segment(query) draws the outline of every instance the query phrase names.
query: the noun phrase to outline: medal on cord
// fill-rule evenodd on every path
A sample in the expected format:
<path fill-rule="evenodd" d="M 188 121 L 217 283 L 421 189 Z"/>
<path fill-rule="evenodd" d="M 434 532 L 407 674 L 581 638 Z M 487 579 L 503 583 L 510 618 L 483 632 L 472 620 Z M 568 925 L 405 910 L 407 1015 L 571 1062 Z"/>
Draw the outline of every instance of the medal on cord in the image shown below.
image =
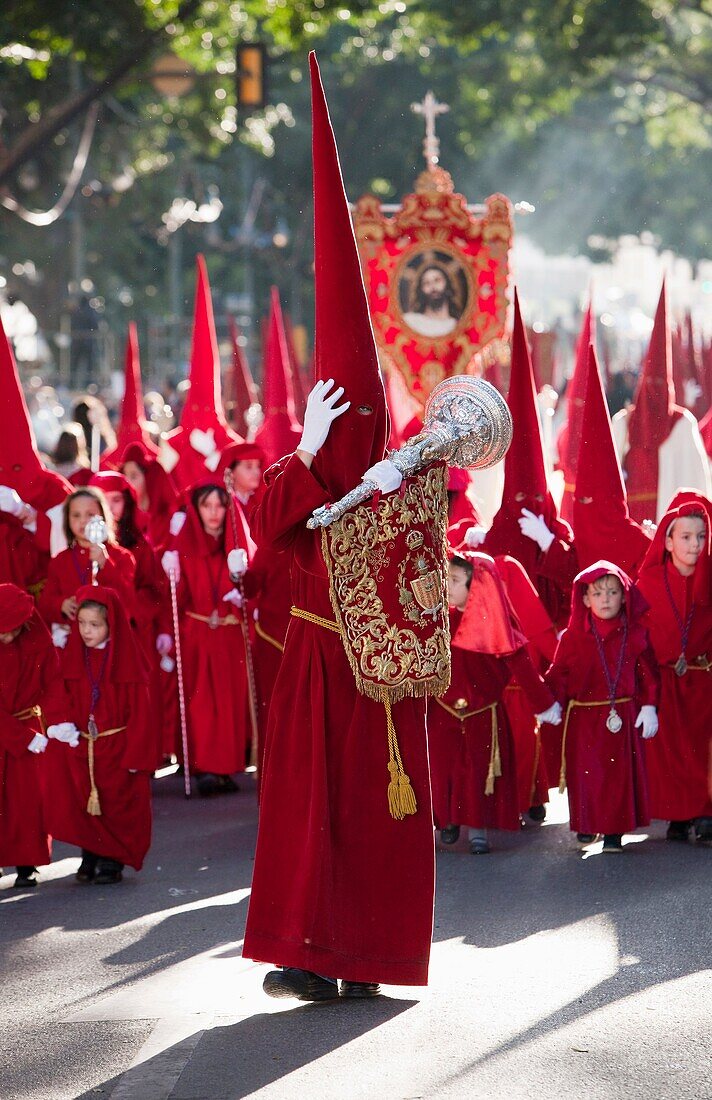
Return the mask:
<path fill-rule="evenodd" d="M 209 627 L 212 631 L 220 625 L 220 614 L 218 605 L 219 599 L 220 577 L 224 560 L 220 554 L 217 575 L 217 580 L 214 578 L 209 555 L 206 561 L 213 597 L 214 608 L 209 617 L 208 622 Z"/>
<path fill-rule="evenodd" d="M 623 615 L 623 634 L 617 668 L 614 677 L 611 676 L 604 650 L 603 640 L 596 627 L 592 614 L 590 620 L 591 627 L 597 646 L 608 689 L 610 710 L 606 719 L 606 728 L 613 733 L 619 733 L 622 727 L 623 721 L 615 706 L 615 701 L 624 662 L 628 631 L 628 623 L 627 616 Z"/>
<path fill-rule="evenodd" d="M 91 692 L 90 711 L 87 724 L 87 732 L 92 741 L 96 740 L 99 734 L 98 728 L 96 722 L 94 712 L 100 696 L 101 685 L 108 659 L 110 642 L 108 643 L 104 651 L 98 677 L 95 681 L 94 679 L 89 658 L 89 651 L 88 647 L 84 646 L 84 656 L 86 671 L 91 687 Z"/>
<path fill-rule="evenodd" d="M 681 634 L 681 653 L 673 667 L 675 674 L 679 677 L 684 676 L 688 670 L 688 664 L 686 656 L 686 651 L 690 628 L 695 608 L 694 599 L 692 602 L 684 624 L 672 594 L 666 566 L 663 571 L 664 580 L 668 598 Z"/>

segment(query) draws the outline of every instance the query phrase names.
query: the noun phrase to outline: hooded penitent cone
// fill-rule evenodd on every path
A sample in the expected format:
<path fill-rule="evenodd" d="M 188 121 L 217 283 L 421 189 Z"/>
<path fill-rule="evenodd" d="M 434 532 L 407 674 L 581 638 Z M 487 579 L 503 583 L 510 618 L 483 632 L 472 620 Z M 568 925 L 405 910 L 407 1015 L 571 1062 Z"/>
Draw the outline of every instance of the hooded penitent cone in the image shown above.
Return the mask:
<path fill-rule="evenodd" d="M 0 434 L 0 483 L 15 489 L 22 499 L 40 511 L 46 511 L 63 502 L 72 488 L 60 475 L 46 469 L 40 458 L 34 433 L 18 374 L 12 347 L 0 320 L 0 420 L 2 427 Z"/>
<path fill-rule="evenodd" d="M 145 419 L 142 390 L 137 329 L 134 322 L 129 322 L 125 356 L 125 383 L 116 447 L 102 455 L 102 466 L 115 465 L 121 461 L 127 447 L 133 444 L 140 444 L 147 454 L 158 455 L 158 449 L 151 440 Z"/>
<path fill-rule="evenodd" d="M 573 513 L 573 504 L 583 411 L 588 372 L 589 346 L 592 342 L 592 306 L 590 302 L 584 314 L 582 325 L 577 344 L 574 370 L 567 391 L 567 417 L 558 439 L 559 461 L 564 474 L 565 487 L 561 505 L 561 513 L 564 519 L 571 521 Z"/>
<path fill-rule="evenodd" d="M 634 402 L 628 421 L 628 451 L 623 462 L 627 477 L 627 491 L 631 516 L 639 520 L 655 516 L 658 485 L 658 449 L 668 436 L 681 413 L 674 400 L 671 335 L 667 316 L 666 287 L 663 281 L 648 350 L 640 376 Z"/>
<path fill-rule="evenodd" d="M 315 380 L 332 378 L 345 389 L 344 400 L 350 401 L 350 408 L 332 424 L 327 440 L 315 459 L 315 469 L 335 501 L 356 485 L 366 470 L 383 457 L 388 431 L 385 397 L 349 206 L 344 189 L 336 144 L 316 58 L 312 52 L 310 59 L 312 101 L 312 144 L 314 207 L 315 323 Z"/>
<path fill-rule="evenodd" d="M 263 384 L 263 406 L 264 420 L 255 437 L 255 442 L 265 453 L 267 466 L 296 450 L 301 436 L 301 429 L 295 416 L 288 348 L 278 290 L 273 286 L 271 294 L 271 305 L 266 337 Z"/>
<path fill-rule="evenodd" d="M 232 416 L 232 421 L 237 431 L 246 434 L 248 426 L 245 415 L 250 407 L 259 403 L 259 395 L 243 348 L 240 341 L 241 335 L 238 327 L 232 315 L 229 319 L 229 326 L 232 356 L 232 364 L 231 369 L 225 381 L 225 400 L 231 402 L 233 407 Z"/>
<path fill-rule="evenodd" d="M 586 384 L 573 511 L 573 524 L 579 565 L 583 568 L 605 557 L 614 562 L 631 575 L 635 574 L 650 545 L 649 539 L 638 524 L 629 517 L 625 487 L 613 440 L 609 415 L 594 349 L 589 344 Z"/>
<path fill-rule="evenodd" d="M 179 456 L 172 473 L 180 489 L 192 484 L 208 473 L 205 463 L 205 451 L 211 443 L 204 437 L 212 432 L 217 451 L 221 451 L 228 443 L 240 441 L 241 437 L 227 426 L 222 403 L 220 364 L 210 288 L 204 256 L 196 256 L 197 275 L 189 378 L 190 386 L 181 417 L 180 426 L 168 434 L 167 443 Z"/>

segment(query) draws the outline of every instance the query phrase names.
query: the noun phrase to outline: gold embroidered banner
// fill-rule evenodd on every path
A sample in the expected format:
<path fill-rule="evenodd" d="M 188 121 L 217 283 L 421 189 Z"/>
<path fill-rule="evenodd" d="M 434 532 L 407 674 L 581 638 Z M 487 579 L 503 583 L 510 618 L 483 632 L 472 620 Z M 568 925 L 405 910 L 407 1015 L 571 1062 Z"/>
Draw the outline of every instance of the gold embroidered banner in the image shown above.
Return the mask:
<path fill-rule="evenodd" d="M 401 490 L 360 505 L 322 530 L 322 547 L 329 575 L 332 607 L 359 691 L 376 700 L 394 702 L 405 696 L 442 695 L 450 683 L 450 645 L 447 594 L 446 526 L 447 522 L 446 467 L 440 463 L 404 481 Z"/>

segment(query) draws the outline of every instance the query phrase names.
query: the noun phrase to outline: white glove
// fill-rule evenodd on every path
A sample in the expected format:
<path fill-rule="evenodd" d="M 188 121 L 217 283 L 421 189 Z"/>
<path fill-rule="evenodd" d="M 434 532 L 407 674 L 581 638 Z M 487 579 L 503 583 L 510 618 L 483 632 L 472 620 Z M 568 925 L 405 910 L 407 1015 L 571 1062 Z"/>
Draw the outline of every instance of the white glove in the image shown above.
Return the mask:
<path fill-rule="evenodd" d="M 243 603 L 242 597 L 236 588 L 233 588 L 223 596 L 223 600 L 230 603 L 237 608 L 241 608 Z"/>
<path fill-rule="evenodd" d="M 173 645 L 173 639 L 171 635 L 167 633 L 158 633 L 156 640 L 156 648 L 158 653 L 163 656 L 170 652 Z"/>
<path fill-rule="evenodd" d="M 703 392 L 701 387 L 695 379 L 686 379 L 683 384 L 685 406 L 691 410 Z"/>
<path fill-rule="evenodd" d="M 375 483 L 380 491 L 387 494 L 400 488 L 403 479 L 403 475 L 396 467 L 392 461 L 385 459 L 380 461 L 366 471 L 362 477 L 361 481 L 370 481 Z"/>
<path fill-rule="evenodd" d="M 171 516 L 169 523 L 169 530 L 171 535 L 175 537 L 180 533 L 185 523 L 187 517 L 186 512 L 178 511 Z"/>
<path fill-rule="evenodd" d="M 161 559 L 161 564 L 166 574 L 170 577 L 171 573 L 174 574 L 176 583 L 180 582 L 181 571 L 179 553 L 175 550 L 166 550 Z"/>
<path fill-rule="evenodd" d="M 538 722 L 550 724 L 556 726 L 562 723 L 562 708 L 559 702 L 555 701 L 547 710 L 535 716 Z"/>
<path fill-rule="evenodd" d="M 40 734 L 35 734 L 33 738 L 27 747 L 30 752 L 34 754 L 40 754 L 44 752 L 48 743 L 48 738 Z"/>
<path fill-rule="evenodd" d="M 74 724 L 70 722 L 62 722 L 48 727 L 47 732 L 48 739 L 54 739 L 60 742 L 68 744 L 71 747 L 76 747 L 79 741 L 79 732 Z"/>
<path fill-rule="evenodd" d="M 546 552 L 555 538 L 554 534 L 548 528 L 542 516 L 537 516 L 524 507 L 521 512 L 521 517 L 518 521 L 521 530 L 525 537 L 530 538 L 538 544 L 542 552 Z"/>
<path fill-rule="evenodd" d="M 65 624 L 55 623 L 51 623 L 51 632 L 53 645 L 57 648 L 63 649 L 66 645 L 68 640 L 71 628 Z"/>
<path fill-rule="evenodd" d="M 248 560 L 246 551 L 241 548 L 233 548 L 229 553 L 227 557 L 227 563 L 229 572 L 232 577 L 242 577 L 247 570 L 248 566 Z"/>
<path fill-rule="evenodd" d="M 20 515 L 25 507 L 25 504 L 14 489 L 4 485 L 0 485 L 0 511 L 6 512 L 16 517 Z"/>
<path fill-rule="evenodd" d="M 346 401 L 342 406 L 336 406 L 337 401 L 344 395 L 344 388 L 340 386 L 332 390 L 334 383 L 333 379 L 318 381 L 308 396 L 304 417 L 304 426 L 299 449 L 315 456 L 326 441 L 332 422 L 350 408 L 350 402 Z"/>
<path fill-rule="evenodd" d="M 221 451 L 217 449 L 205 458 L 204 465 L 213 473 L 216 471 L 221 459 Z"/>
<path fill-rule="evenodd" d="M 656 709 L 653 705 L 643 705 L 640 710 L 635 722 L 635 728 L 642 727 L 642 738 L 649 739 L 653 737 L 657 734 L 659 724 Z"/>
<path fill-rule="evenodd" d="M 471 549 L 475 549 L 483 543 L 487 534 L 487 529 L 478 525 L 476 525 L 469 528 L 465 531 L 464 540 L 465 545 Z"/>
<path fill-rule="evenodd" d="M 215 453 L 217 446 L 214 434 L 214 429 L 210 428 L 205 432 L 199 429 L 193 429 L 189 436 L 189 440 L 191 447 L 205 458 L 207 458 Z"/>

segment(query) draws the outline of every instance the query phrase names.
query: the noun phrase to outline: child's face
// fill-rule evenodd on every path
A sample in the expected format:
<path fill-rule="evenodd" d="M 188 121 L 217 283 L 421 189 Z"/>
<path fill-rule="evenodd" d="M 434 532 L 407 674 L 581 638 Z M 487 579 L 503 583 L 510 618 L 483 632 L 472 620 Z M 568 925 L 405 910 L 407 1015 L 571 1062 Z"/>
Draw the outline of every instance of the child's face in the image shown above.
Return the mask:
<path fill-rule="evenodd" d="M 665 540 L 665 548 L 671 555 L 673 565 L 684 575 L 691 575 L 694 571 L 697 562 L 705 547 L 706 537 L 706 525 L 704 519 L 694 517 L 685 517 L 675 520 L 670 533 Z"/>
<path fill-rule="evenodd" d="M 218 493 L 213 490 L 198 505 L 198 511 L 204 528 L 207 533 L 214 536 L 219 535 L 223 530 L 226 512 L 226 507 L 222 502 Z"/>
<path fill-rule="evenodd" d="M 235 492 L 241 494 L 254 493 L 259 487 L 261 481 L 262 473 L 261 464 L 259 459 L 254 458 L 252 459 L 244 459 L 236 463 L 233 468 L 233 483 Z"/>
<path fill-rule="evenodd" d="M 129 461 L 124 464 L 122 471 L 135 490 L 139 499 L 141 499 L 146 489 L 145 474 L 141 467 L 135 461 Z"/>
<path fill-rule="evenodd" d="M 95 648 L 107 640 L 109 635 L 109 625 L 104 613 L 97 608 L 81 608 L 78 613 L 77 618 L 79 633 L 86 648 Z"/>
<path fill-rule="evenodd" d="M 613 575 L 607 575 L 588 585 L 583 597 L 584 606 L 591 609 L 595 617 L 605 620 L 614 619 L 620 612 L 624 599 L 624 589 L 618 578 Z"/>
<path fill-rule="evenodd" d="M 84 531 L 88 520 L 93 516 L 102 516 L 101 510 L 97 501 L 87 496 L 81 496 L 72 501 L 69 506 L 68 519 L 70 529 L 75 539 L 83 542 Z"/>
<path fill-rule="evenodd" d="M 466 605 L 469 591 L 469 587 L 468 583 L 469 579 L 467 571 L 461 566 L 451 563 L 448 567 L 448 598 L 450 605 L 454 607 L 458 610 L 464 610 Z"/>
<path fill-rule="evenodd" d="M 8 632 L 0 632 L 0 643 L 6 645 L 11 644 L 18 636 L 22 628 L 18 627 Z"/>
<path fill-rule="evenodd" d="M 115 491 L 104 492 L 114 521 L 117 525 L 123 516 L 125 505 L 124 495 L 121 491 Z"/>

